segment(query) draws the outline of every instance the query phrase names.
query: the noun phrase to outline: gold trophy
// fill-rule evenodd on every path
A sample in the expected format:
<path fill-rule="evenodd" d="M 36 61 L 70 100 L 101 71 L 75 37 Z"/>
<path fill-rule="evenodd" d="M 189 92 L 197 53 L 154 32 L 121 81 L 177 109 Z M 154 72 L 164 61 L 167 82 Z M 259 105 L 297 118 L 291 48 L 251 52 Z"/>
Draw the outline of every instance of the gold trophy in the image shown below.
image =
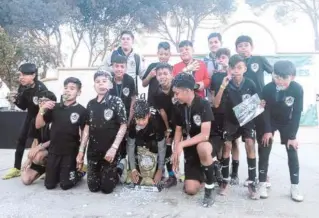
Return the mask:
<path fill-rule="evenodd" d="M 142 179 L 140 185 L 143 186 L 143 185 L 148 186 L 153 186 L 154 183 L 153 180 L 155 173 L 157 165 L 157 154 L 150 152 L 148 148 L 138 146 L 137 149 L 138 159 L 138 163 Z"/>

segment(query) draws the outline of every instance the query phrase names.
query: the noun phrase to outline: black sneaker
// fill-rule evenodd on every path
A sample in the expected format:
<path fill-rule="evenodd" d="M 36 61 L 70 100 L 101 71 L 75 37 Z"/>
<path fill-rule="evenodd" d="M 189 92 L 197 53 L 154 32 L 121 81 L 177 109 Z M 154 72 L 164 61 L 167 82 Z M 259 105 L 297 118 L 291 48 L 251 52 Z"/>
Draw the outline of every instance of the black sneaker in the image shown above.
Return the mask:
<path fill-rule="evenodd" d="M 234 186 L 235 185 L 239 185 L 239 179 L 237 175 L 231 175 L 230 185 Z"/>
<path fill-rule="evenodd" d="M 165 188 L 169 188 L 173 186 L 176 186 L 177 184 L 177 178 L 174 176 L 170 176 L 165 182 L 164 186 Z"/>
<path fill-rule="evenodd" d="M 203 207 L 209 207 L 213 205 L 215 201 L 215 190 L 214 188 L 212 189 L 205 188 L 204 195 L 203 204 L 202 202 Z"/>

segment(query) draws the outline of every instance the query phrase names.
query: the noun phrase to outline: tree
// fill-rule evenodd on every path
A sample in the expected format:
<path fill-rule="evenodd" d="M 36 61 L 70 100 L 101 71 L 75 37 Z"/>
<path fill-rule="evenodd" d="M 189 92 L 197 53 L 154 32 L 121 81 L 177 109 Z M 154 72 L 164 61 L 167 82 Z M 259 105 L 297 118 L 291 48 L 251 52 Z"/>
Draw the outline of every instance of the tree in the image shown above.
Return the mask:
<path fill-rule="evenodd" d="M 279 21 L 283 21 L 283 17 L 286 21 L 288 17 L 290 21 L 294 21 L 295 18 L 294 15 L 296 12 L 300 12 L 308 16 L 313 28 L 315 43 L 314 42 L 315 47 L 314 47 L 316 51 L 319 51 L 319 0 L 280 0 L 282 1 L 274 0 L 246 0 L 246 2 L 254 8 L 261 9 L 263 12 L 267 8 L 272 7 L 276 7 L 275 13 L 276 17 Z"/>
<path fill-rule="evenodd" d="M 200 1 L 188 0 L 172 0 L 168 1 L 160 0 L 155 1 L 149 1 L 143 2 L 145 6 L 140 10 L 144 10 L 144 13 L 140 13 L 142 17 L 141 23 L 146 23 L 146 27 L 150 27 L 150 32 L 158 34 L 159 38 L 169 41 L 175 46 L 177 51 L 179 42 L 183 39 L 187 39 L 194 42 L 197 30 L 202 21 L 208 17 L 213 15 L 215 19 L 223 19 L 233 11 L 234 7 L 234 0 L 204 0 Z"/>

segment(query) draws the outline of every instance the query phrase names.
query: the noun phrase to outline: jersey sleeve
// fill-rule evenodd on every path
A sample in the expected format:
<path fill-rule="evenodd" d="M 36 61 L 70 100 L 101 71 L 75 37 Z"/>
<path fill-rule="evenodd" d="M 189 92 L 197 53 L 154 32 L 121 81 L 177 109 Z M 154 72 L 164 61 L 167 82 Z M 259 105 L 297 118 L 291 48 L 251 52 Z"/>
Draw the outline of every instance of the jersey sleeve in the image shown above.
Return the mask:
<path fill-rule="evenodd" d="M 203 101 L 203 110 L 202 108 L 201 118 L 202 122 L 210 122 L 214 120 L 214 118 L 212 110 L 208 101 L 204 100 Z"/>
<path fill-rule="evenodd" d="M 81 114 L 80 119 L 80 129 L 83 130 L 85 126 L 85 125 L 89 125 L 89 111 L 86 109 L 85 108 Z"/>
<path fill-rule="evenodd" d="M 156 65 L 157 64 L 153 63 L 149 65 L 146 70 L 142 78 L 142 80 L 146 79 L 146 78 L 150 73 L 156 66 Z"/>
<path fill-rule="evenodd" d="M 263 65 L 263 66 L 264 72 L 265 70 L 268 74 L 272 74 L 273 72 L 273 67 L 265 57 L 261 57 Z"/>
<path fill-rule="evenodd" d="M 125 106 L 123 102 L 119 97 L 117 100 L 117 104 L 116 111 L 117 121 L 121 124 L 126 124 L 127 122 L 127 118 Z"/>
<path fill-rule="evenodd" d="M 183 125 L 182 116 L 180 110 L 180 108 L 178 107 L 174 107 L 173 111 L 174 117 L 174 121 L 176 125 L 177 126 L 181 126 Z"/>

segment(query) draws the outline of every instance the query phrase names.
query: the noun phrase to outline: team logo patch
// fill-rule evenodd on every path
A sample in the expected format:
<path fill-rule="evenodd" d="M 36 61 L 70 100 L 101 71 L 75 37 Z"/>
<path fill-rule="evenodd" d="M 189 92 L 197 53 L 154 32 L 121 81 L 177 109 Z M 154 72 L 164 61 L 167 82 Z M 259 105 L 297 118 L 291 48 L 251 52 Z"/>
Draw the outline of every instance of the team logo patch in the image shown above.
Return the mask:
<path fill-rule="evenodd" d="M 259 69 L 259 64 L 257 63 L 252 63 L 251 66 L 251 70 L 255 72 L 257 72 Z"/>
<path fill-rule="evenodd" d="M 198 115 L 194 115 L 193 118 L 194 123 L 198 126 L 202 125 L 201 124 L 201 117 Z"/>
<path fill-rule="evenodd" d="M 245 100 L 250 98 L 252 96 L 249 94 L 246 94 L 242 95 L 242 101 L 246 101 Z"/>
<path fill-rule="evenodd" d="M 33 103 L 36 105 L 38 105 L 39 101 L 37 96 L 34 96 L 33 99 Z"/>
<path fill-rule="evenodd" d="M 294 103 L 294 99 L 295 101 L 294 97 L 290 96 L 289 96 L 285 98 L 285 104 L 289 107 L 293 105 Z"/>
<path fill-rule="evenodd" d="M 72 124 L 73 124 L 77 122 L 79 118 L 79 114 L 77 113 L 72 113 L 70 117 L 70 120 Z"/>
<path fill-rule="evenodd" d="M 130 93 L 130 92 L 129 88 L 125 87 L 122 92 L 123 92 L 124 96 L 128 97 Z"/>
<path fill-rule="evenodd" d="M 109 121 L 113 116 L 113 110 L 109 109 L 105 109 L 107 110 L 104 110 L 104 116 L 105 120 Z"/>

